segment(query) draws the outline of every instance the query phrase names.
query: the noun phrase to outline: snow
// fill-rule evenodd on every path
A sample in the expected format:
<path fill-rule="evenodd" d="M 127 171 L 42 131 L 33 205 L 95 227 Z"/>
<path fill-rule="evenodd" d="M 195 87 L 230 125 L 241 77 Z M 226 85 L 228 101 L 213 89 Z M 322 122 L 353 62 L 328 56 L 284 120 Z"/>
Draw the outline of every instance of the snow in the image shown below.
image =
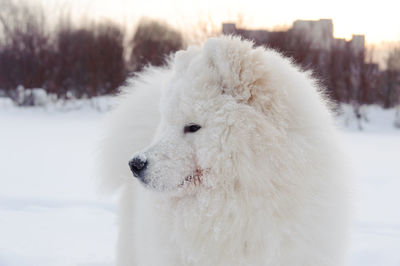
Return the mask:
<path fill-rule="evenodd" d="M 355 116 L 354 108 L 346 104 L 347 105 L 342 105 L 339 111 L 340 115 L 339 120 L 343 127 L 344 127 L 349 131 L 357 132 L 361 130 L 371 133 L 393 132 L 396 134 L 400 133 L 394 129 L 397 120 L 400 119 L 399 114 L 396 113 L 400 111 L 400 106 L 396 108 L 388 109 L 384 109 L 377 105 L 363 106 L 360 107 L 360 112 L 362 119 L 357 120 Z"/>
<path fill-rule="evenodd" d="M 354 195 L 355 203 L 355 216 L 356 218 L 353 230 L 351 252 L 351 265 L 357 266 L 376 265 L 382 265 L 389 266 L 400 265 L 400 211 L 399 207 L 400 199 L 400 130 L 390 132 L 374 133 L 347 132 L 345 140 L 350 154 L 356 178 Z"/>
<path fill-rule="evenodd" d="M 101 133 L 100 122 L 111 101 L 105 98 L 92 101 L 87 100 L 52 104 L 41 107 L 16 108 L 10 101 L 0 98 L 0 212 L 0 265 L 13 266 L 30 265 L 53 266 L 108 266 L 113 265 L 117 231 L 116 220 L 116 206 L 112 200 L 99 198 L 96 194 L 96 183 L 93 175 L 96 164 L 96 155 L 97 143 Z M 353 224 L 349 260 L 349 266 L 370 266 L 375 265 L 400 266 L 400 160 L 400 130 L 393 126 L 395 110 L 383 110 L 375 106 L 364 108 L 363 112 L 367 114 L 370 122 L 362 122 L 363 131 L 359 131 L 350 107 L 344 106 L 340 121 L 344 126 L 344 140 L 353 166 L 356 179 L 354 182 L 355 220 Z"/>
<path fill-rule="evenodd" d="M 99 122 L 104 114 L 89 106 L 70 112 L 49 111 L 42 108 L 17 108 L 8 103 L 2 102 L 0 112 L 0 148 L 0 239 L 0 265 L 21 265 L 64 266 L 81 265 L 89 266 L 112 265 L 116 236 L 115 207 L 112 202 L 99 199 L 96 195 L 96 186 L 93 170 L 96 165 L 96 143 L 99 137 Z"/>

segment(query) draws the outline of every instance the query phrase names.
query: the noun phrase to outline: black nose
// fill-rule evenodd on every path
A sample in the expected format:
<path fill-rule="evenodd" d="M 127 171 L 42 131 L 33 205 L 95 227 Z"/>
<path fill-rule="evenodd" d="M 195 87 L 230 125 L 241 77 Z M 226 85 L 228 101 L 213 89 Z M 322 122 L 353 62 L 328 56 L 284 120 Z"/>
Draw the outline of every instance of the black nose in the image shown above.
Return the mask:
<path fill-rule="evenodd" d="M 142 178 L 141 174 L 142 174 L 145 169 L 146 169 L 148 164 L 147 160 L 139 157 L 136 157 L 129 161 L 129 166 L 134 176 L 138 178 Z"/>

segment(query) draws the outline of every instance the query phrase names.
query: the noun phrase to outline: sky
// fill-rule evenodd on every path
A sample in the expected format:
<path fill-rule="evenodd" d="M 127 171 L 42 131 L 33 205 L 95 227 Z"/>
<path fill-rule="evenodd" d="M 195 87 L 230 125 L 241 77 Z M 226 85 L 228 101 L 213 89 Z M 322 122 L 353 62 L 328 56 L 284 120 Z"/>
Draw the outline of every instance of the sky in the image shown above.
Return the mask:
<path fill-rule="evenodd" d="M 350 39 L 353 34 L 365 34 L 367 43 L 375 43 L 400 41 L 400 1 L 388 0 L 373 1 L 363 0 L 337 0 L 333 1 L 311 0 L 294 1 L 282 0 L 277 1 L 259 0 L 178 0 L 80 0 L 30 0 L 42 2 L 46 7 L 54 9 L 64 9 L 67 5 L 76 14 L 85 13 L 90 17 L 98 19 L 106 18 L 122 23 L 132 24 L 142 16 L 162 19 L 176 26 L 193 25 L 200 20 L 204 21 L 210 19 L 216 25 L 220 26 L 222 22 L 234 22 L 240 17 L 243 26 L 247 28 L 258 28 L 273 29 L 277 27 L 290 26 L 295 19 L 312 19 L 329 18 L 333 19 L 335 37 Z"/>

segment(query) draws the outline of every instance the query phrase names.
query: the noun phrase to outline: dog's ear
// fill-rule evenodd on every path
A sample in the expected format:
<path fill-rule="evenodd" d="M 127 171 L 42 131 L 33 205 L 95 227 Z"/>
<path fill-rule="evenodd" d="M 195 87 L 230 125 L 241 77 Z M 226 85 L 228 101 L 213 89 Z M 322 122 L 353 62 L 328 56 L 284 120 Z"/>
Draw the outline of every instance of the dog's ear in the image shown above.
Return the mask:
<path fill-rule="evenodd" d="M 181 73 L 185 72 L 188 68 L 193 59 L 196 55 L 200 54 L 201 50 L 201 48 L 197 46 L 190 46 L 185 50 L 181 50 L 175 53 L 173 57 L 175 70 Z"/>
<path fill-rule="evenodd" d="M 242 40 L 237 37 L 226 36 L 222 38 L 213 38 L 208 40 L 203 47 L 203 54 L 209 68 L 219 76 L 219 84 L 222 94 L 228 94 L 235 98 L 236 101 L 241 103 L 256 104 L 257 98 L 269 95 L 265 92 L 260 92 L 268 89 L 268 70 L 265 64 L 265 51 L 262 47 L 254 48 L 252 42 Z"/>

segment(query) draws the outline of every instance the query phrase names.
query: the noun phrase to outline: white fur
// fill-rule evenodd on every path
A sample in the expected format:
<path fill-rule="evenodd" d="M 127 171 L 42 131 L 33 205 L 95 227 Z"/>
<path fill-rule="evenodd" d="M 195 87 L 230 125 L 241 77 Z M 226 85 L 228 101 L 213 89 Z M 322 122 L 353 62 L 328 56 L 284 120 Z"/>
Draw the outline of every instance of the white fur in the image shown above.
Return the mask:
<path fill-rule="evenodd" d="M 336 266 L 344 264 L 348 219 L 348 182 L 337 134 L 330 111 L 314 80 L 276 52 L 262 48 L 254 48 L 250 42 L 231 37 L 221 37 L 208 40 L 203 47 L 193 47 L 177 53 L 165 69 L 151 68 L 125 88 L 119 106 L 109 115 L 102 162 L 103 183 L 107 190 L 118 190 L 120 194 L 119 222 L 120 228 L 117 261 L 118 266 L 240 265 L 297 266 Z M 128 167 L 128 160 L 138 155 L 148 159 L 149 164 L 145 174 L 146 186 L 133 176 Z M 183 129 L 188 123 L 196 123 L 203 127 L 197 132 L 184 134 Z M 193 176 L 197 169 L 201 169 L 201 184 L 187 181 L 187 176 Z"/>

